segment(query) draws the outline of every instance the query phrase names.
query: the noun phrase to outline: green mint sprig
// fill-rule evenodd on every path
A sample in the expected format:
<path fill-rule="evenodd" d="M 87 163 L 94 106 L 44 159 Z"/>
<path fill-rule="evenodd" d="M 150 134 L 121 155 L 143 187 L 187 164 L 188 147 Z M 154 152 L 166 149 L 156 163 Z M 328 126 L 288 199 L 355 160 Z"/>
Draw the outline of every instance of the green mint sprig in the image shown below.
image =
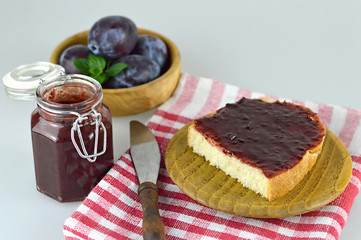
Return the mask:
<path fill-rule="evenodd" d="M 118 74 L 125 69 L 128 65 L 124 63 L 117 63 L 113 64 L 109 61 L 107 61 L 102 57 L 91 54 L 88 58 L 89 59 L 81 58 L 73 60 L 73 63 L 75 66 L 77 68 L 85 74 L 93 78 L 99 82 L 101 84 L 105 83 L 109 78 L 114 76 Z"/>

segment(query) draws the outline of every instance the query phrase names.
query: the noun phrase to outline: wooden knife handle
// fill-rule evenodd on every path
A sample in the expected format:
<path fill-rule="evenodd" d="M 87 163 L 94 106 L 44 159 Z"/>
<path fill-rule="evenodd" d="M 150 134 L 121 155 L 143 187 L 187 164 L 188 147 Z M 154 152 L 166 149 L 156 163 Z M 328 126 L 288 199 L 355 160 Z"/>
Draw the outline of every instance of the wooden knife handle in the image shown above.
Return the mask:
<path fill-rule="evenodd" d="M 156 185 L 151 182 L 144 182 L 139 186 L 138 191 L 139 198 L 143 209 L 143 224 L 142 228 L 143 236 L 144 240 L 165 239 L 165 233 L 164 226 L 161 219 L 158 208 L 158 189 Z"/>

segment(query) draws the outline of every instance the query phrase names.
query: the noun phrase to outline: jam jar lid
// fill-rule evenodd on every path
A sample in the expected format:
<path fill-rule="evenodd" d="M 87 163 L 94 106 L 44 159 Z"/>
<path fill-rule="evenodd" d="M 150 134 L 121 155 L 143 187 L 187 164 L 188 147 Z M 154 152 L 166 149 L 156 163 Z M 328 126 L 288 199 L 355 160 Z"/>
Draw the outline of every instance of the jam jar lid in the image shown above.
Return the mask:
<path fill-rule="evenodd" d="M 65 70 L 62 66 L 54 64 L 47 62 L 35 62 L 27 64 L 21 65 L 17 67 L 8 73 L 3 77 L 3 82 L 7 94 L 10 98 L 18 100 L 31 100 L 35 99 L 36 95 L 36 90 L 41 82 L 42 82 L 54 79 L 61 75 L 65 74 Z"/>

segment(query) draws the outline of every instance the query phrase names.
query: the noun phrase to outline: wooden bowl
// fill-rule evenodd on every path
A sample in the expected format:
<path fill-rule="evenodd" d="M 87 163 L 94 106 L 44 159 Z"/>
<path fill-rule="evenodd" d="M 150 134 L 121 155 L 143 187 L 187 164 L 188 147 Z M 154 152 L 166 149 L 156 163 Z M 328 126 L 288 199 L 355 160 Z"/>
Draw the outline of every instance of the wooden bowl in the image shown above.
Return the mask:
<path fill-rule="evenodd" d="M 168 70 L 159 77 L 145 84 L 129 88 L 113 89 L 103 89 L 103 103 L 109 107 L 112 116 L 124 116 L 136 114 L 149 110 L 161 104 L 171 96 L 177 85 L 179 80 L 181 68 L 181 60 L 179 51 L 175 44 L 163 35 L 144 29 L 138 29 L 138 34 L 147 34 L 156 36 L 162 39 L 166 44 L 168 48 L 170 62 Z M 71 36 L 60 43 L 53 51 L 50 58 L 50 63 L 59 64 L 59 60 L 62 53 L 65 49 L 73 45 L 80 44 L 87 45 L 87 41 L 89 30 L 87 30 Z"/>

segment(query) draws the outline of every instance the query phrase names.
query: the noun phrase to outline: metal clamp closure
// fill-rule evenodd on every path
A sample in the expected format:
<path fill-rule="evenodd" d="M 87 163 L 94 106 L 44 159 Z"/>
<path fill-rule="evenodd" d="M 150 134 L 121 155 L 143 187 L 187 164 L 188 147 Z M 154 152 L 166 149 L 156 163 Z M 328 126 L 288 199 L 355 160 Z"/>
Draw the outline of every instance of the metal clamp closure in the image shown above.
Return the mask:
<path fill-rule="evenodd" d="M 77 113 L 78 117 L 73 124 L 71 131 L 71 139 L 75 148 L 80 156 L 87 159 L 90 162 L 95 162 L 97 157 L 98 156 L 104 154 L 106 150 L 106 146 L 107 132 L 105 127 L 101 120 L 102 118 L 101 114 L 94 109 L 92 111 L 81 115 Z M 95 125 L 94 133 L 95 139 L 93 154 L 88 154 L 87 150 L 86 150 L 81 130 L 81 127 L 91 124 L 89 125 Z M 103 130 L 103 150 L 98 153 L 98 149 L 99 133 L 100 130 Z M 75 139 L 75 133 L 77 133 L 79 139 L 80 147 L 78 145 Z M 89 122 L 83 122 L 86 120 L 90 120 L 90 124 Z"/>

